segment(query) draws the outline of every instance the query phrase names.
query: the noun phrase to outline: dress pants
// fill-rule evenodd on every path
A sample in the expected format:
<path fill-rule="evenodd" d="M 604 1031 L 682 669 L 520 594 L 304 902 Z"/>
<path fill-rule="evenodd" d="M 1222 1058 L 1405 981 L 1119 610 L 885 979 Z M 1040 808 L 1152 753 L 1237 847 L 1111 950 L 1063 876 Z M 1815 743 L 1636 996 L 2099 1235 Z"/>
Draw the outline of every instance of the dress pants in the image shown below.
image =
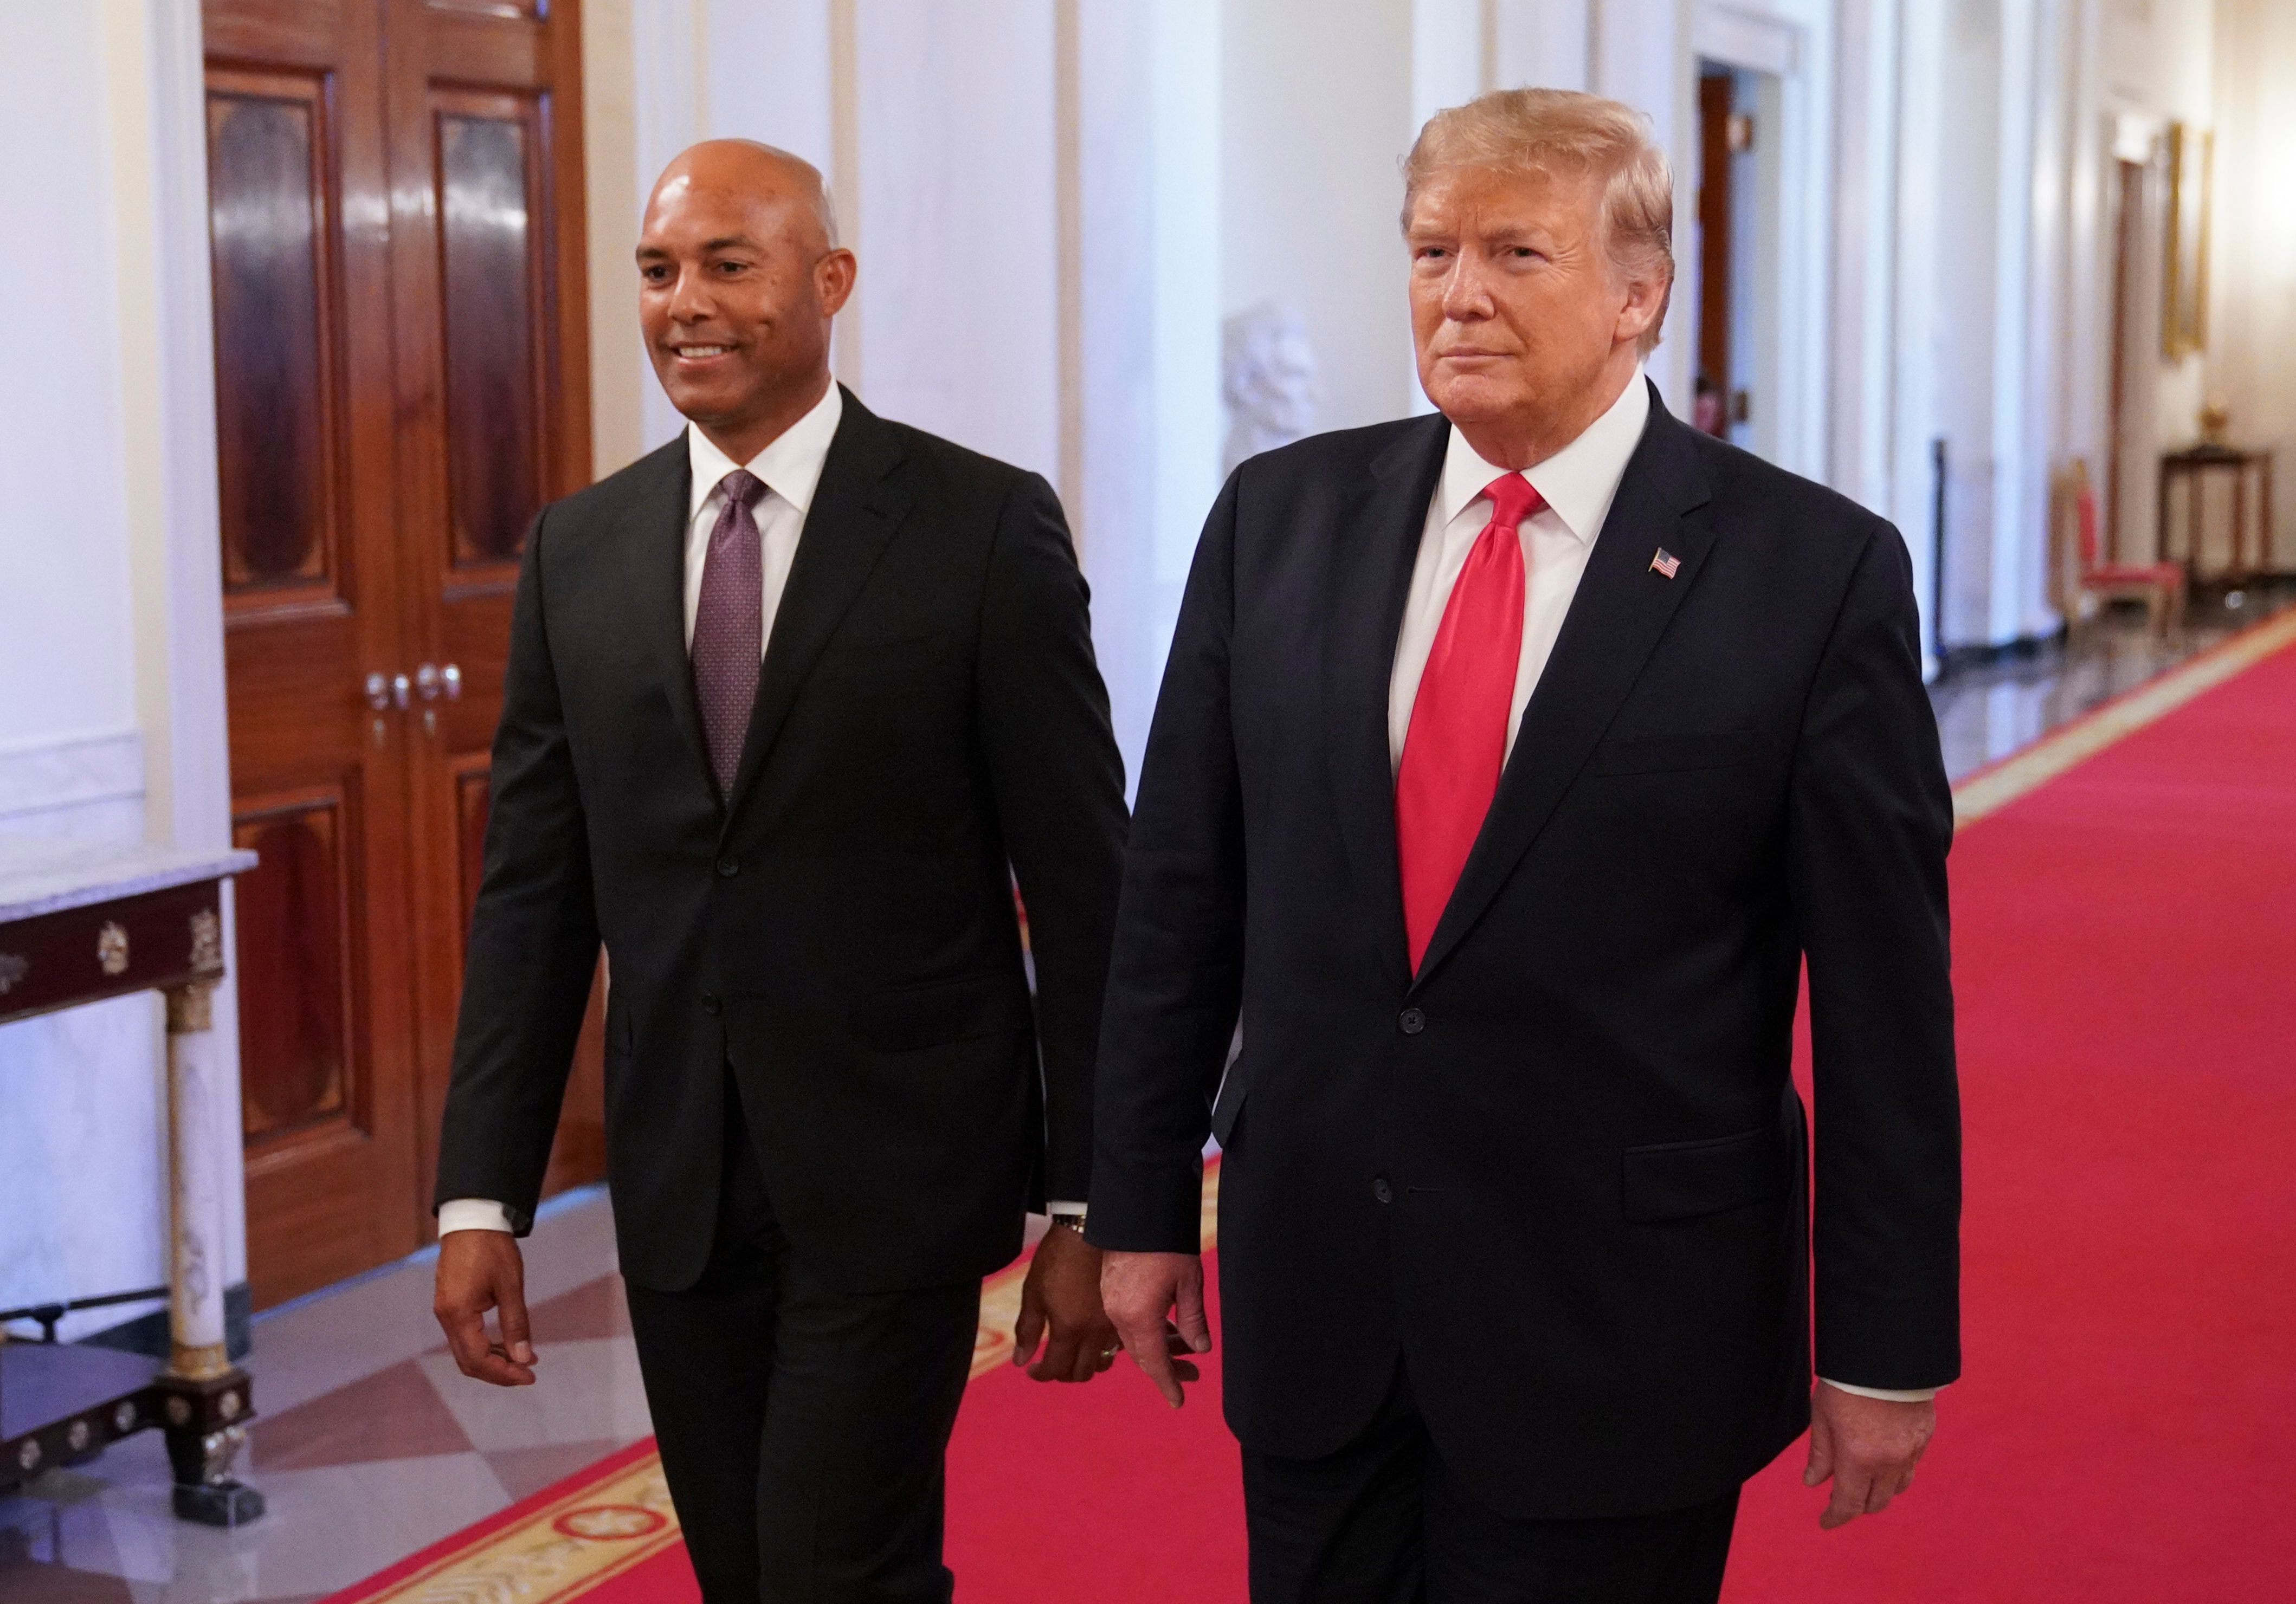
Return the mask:
<path fill-rule="evenodd" d="M 667 1480 L 706 1604 L 949 1604 L 953 1577 L 942 1562 L 945 1454 L 973 1359 L 980 1286 L 977 1279 L 922 1290 L 856 1296 L 826 1287 L 795 1258 L 775 1221 L 731 1080 L 716 1241 L 701 1281 L 684 1292 L 626 1289 L 638 1358 Z"/>
<path fill-rule="evenodd" d="M 1738 1493 L 1690 1509 L 1621 1518 L 1521 1520 L 1491 1511 L 1453 1476 L 1429 1438 L 1401 1365 L 1382 1411 L 1361 1436 L 1332 1454 L 1311 1460 L 1289 1459 L 1242 1450 L 1251 1604 L 1713 1604 L 1722 1585 Z"/>

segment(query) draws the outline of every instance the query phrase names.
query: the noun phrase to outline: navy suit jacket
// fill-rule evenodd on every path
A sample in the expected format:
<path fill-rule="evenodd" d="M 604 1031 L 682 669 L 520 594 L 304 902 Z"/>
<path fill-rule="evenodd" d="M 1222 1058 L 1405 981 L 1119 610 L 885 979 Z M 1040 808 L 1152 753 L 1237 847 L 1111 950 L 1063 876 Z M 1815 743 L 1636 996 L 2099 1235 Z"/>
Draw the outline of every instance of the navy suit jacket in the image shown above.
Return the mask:
<path fill-rule="evenodd" d="M 1875 1387 L 1936 1387 L 1957 1375 L 1958 1135 L 1945 869 L 1953 809 L 1922 675 L 1909 557 L 1892 527 L 1841 497 L 1694 431 L 1652 409 L 1513 746 L 1492 807 L 1417 974 L 1408 969 L 1397 861 L 1387 697 L 1408 580 L 1447 445 L 1439 415 L 1318 437 L 1250 461 L 1229 479 L 1201 536 L 1146 752 L 1125 869 L 1101 1048 L 1091 1238 L 1109 1248 L 1193 1251 L 1197 1242 L 1198 1155 L 1209 1133 L 1224 1144 L 1219 1212 L 1226 1412 L 1247 1445 L 1286 1457 L 1334 1451 L 1366 1425 L 1403 1363 L 1439 1453 L 1494 1508 L 1521 1518 L 1605 1517 L 1687 1506 L 1736 1486 L 1803 1430 L 1810 1377 L 1810 1144 L 1789 1060 L 1805 959 L 1816 1040 L 1815 1317 L 1819 1373 Z M 1240 1009 L 1242 1053 L 1220 1084 Z"/>

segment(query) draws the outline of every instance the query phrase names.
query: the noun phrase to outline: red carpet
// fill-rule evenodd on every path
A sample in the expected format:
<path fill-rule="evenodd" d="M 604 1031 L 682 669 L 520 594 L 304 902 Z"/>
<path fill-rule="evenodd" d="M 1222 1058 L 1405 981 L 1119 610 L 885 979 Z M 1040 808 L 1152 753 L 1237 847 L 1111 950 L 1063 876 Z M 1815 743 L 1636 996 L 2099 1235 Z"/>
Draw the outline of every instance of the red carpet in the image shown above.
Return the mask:
<path fill-rule="evenodd" d="M 1964 831 L 1951 859 L 1966 1157 L 1964 1381 L 1943 1395 L 1939 1436 L 1909 1496 L 1882 1517 L 1826 1534 L 1816 1531 L 1816 1495 L 1799 1486 L 1800 1448 L 1750 1488 L 1726 1597 L 1741 1604 L 1971 1600 L 2094 1604 L 2296 1600 L 2296 651 L 2284 650 Z"/>
<path fill-rule="evenodd" d="M 1940 1432 L 1912 1492 L 1884 1515 L 1824 1534 L 1815 1525 L 1824 1494 L 1800 1486 L 1800 1444 L 1749 1488 L 1725 1597 L 1733 1604 L 2152 1604 L 2296 1600 L 2296 620 L 2284 619 L 1957 791 L 1965 819 L 1952 869 L 1967 1165 L 1964 1380 L 1944 1395 Z M 1219 1420 L 1216 1366 L 1175 1415 L 1121 1360 L 1119 1370 L 1084 1387 L 1040 1387 L 999 1364 L 969 1393 L 951 1458 L 949 1552 L 964 1604 L 1242 1604 L 1244 1554 L 1235 1452 Z M 649 1533 L 642 1486 L 627 1453 L 340 1596 L 343 1601 L 457 1598 L 537 1563 L 568 1567 L 565 1579 L 504 1592 L 539 1604 L 689 1604 L 695 1595 L 680 1549 Z M 2113 743 L 2108 739 L 2276 641 L 2284 648 Z M 2020 795 L 2021 787 L 2102 746 L 2098 755 Z"/>
<path fill-rule="evenodd" d="M 947 1550 L 960 1604 L 1244 1604 L 1245 1551 L 1237 1452 L 1220 1419 L 1218 1363 L 1210 1363 L 1179 1412 L 1165 1404 L 1128 1360 L 1082 1387 L 1034 1383 L 1008 1365 L 972 1383 L 952 1444 Z M 1216 1273 L 1209 1281 L 1217 1331 Z"/>

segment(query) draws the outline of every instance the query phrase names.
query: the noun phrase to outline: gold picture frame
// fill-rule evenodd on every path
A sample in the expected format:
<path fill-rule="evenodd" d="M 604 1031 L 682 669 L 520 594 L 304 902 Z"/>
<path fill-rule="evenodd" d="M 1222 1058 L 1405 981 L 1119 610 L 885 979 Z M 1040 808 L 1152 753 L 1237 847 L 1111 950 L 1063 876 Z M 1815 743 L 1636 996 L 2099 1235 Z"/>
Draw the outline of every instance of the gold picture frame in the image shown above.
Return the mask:
<path fill-rule="evenodd" d="M 2213 133 L 2173 121 L 2168 125 L 2165 144 L 2168 185 L 2162 339 L 2164 356 L 2177 361 L 2204 349 L 2207 337 L 2210 192 L 2212 179 Z"/>

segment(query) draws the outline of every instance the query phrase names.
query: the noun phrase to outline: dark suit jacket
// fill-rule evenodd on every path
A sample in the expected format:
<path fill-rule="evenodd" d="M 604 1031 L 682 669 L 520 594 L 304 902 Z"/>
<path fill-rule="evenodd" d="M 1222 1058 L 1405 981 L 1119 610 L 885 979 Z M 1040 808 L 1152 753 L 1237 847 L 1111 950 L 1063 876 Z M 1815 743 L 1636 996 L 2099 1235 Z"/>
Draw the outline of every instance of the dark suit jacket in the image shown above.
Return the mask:
<path fill-rule="evenodd" d="M 541 513 L 527 538 L 492 772 L 492 802 L 441 1143 L 438 1197 L 503 1199 L 523 1229 L 537 1196 L 601 937 L 611 968 L 605 1068 L 608 1159 L 623 1273 L 640 1285 L 676 1291 L 698 1277 L 711 1243 L 729 1061 L 780 1225 L 817 1275 L 856 1293 L 945 1284 L 988 1273 L 1017 1253 L 1031 1181 L 1057 1198 L 1087 1196 L 1093 1067 L 1125 822 L 1121 769 L 1088 632 L 1087 596 L 1055 497 L 1042 479 L 873 415 L 849 394 L 771 634 L 731 805 L 722 806 L 708 765 L 684 634 L 682 589 L 690 468 L 683 438 Z M 1034 1014 L 1013 896 L 1015 877 L 1029 910 L 1036 973 Z"/>
<path fill-rule="evenodd" d="M 1439 1452 L 1495 1508 L 1521 1518 L 1615 1516 L 1683 1506 L 1725 1494 L 1778 1453 L 1807 1424 L 1809 1375 L 1805 1123 L 1788 1071 L 1799 979 L 1807 956 L 1816 1049 L 1816 1317 L 1819 1373 L 1869 1387 L 1927 1387 L 1957 1374 L 1958 1118 L 1948 970 L 1946 872 L 1952 806 L 1922 681 L 1908 555 L 1893 528 L 1847 500 L 1688 429 L 1653 407 L 1513 749 L 1496 798 L 1415 978 L 1406 961 L 1387 726 L 1390 676 L 1411 568 L 1446 451 L 1440 416 L 1317 437 L 1245 462 L 1211 511 L 1184 602 L 1136 797 L 1103 1037 L 1091 1237 L 1105 1248 L 1193 1251 L 1197 1235 L 1196 1157 L 1209 1130 L 1223 1142 L 1220 1249 L 1227 1420 L 1255 1450 L 1310 1457 L 1341 1446 L 1378 1407 L 1401 1358 Z M 1242 1053 L 1212 1101 L 1240 1004 Z M 1672 579 L 1650 568 L 1660 547 L 1681 559 Z"/>

